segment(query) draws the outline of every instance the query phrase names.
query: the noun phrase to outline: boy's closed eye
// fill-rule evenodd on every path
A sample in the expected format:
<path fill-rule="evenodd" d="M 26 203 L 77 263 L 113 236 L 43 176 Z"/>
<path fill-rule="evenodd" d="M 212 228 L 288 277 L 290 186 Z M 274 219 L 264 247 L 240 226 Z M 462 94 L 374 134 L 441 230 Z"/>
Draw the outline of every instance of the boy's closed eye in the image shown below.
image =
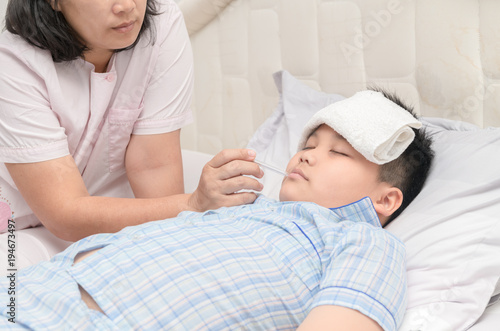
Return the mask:
<path fill-rule="evenodd" d="M 330 150 L 330 152 L 334 153 L 334 154 L 342 156 L 348 157 L 350 156 L 346 153 L 338 150 L 332 150 L 334 149 Z"/>
<path fill-rule="evenodd" d="M 350 157 L 349 156 L 348 152 L 338 148 L 333 148 L 329 150 L 331 151 L 329 152 L 342 156 Z M 302 151 L 311 150 L 317 148 L 314 146 L 305 146 L 302 150 Z"/>

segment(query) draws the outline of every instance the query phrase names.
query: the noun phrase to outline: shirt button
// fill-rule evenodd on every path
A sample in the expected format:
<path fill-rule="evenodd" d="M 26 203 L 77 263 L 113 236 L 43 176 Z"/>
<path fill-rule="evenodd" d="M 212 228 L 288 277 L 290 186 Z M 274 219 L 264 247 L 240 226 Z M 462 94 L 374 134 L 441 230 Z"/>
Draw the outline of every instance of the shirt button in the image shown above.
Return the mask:
<path fill-rule="evenodd" d="M 142 237 L 142 235 L 137 234 L 133 234 L 135 235 L 132 235 L 131 239 L 134 241 L 140 240 Z"/>
<path fill-rule="evenodd" d="M 111 73 L 107 75 L 106 78 L 107 81 L 110 82 L 114 81 L 115 77 L 114 74 Z"/>
<path fill-rule="evenodd" d="M 114 289 L 118 292 L 121 292 L 126 291 L 126 287 L 120 282 L 113 284 Z"/>

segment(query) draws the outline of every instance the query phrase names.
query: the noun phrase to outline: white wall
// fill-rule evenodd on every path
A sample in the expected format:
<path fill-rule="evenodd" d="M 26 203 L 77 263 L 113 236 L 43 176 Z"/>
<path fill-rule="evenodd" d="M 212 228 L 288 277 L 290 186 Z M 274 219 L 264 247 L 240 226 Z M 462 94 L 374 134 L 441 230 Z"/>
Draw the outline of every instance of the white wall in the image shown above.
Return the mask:
<path fill-rule="evenodd" d="M 0 0 L 0 32 L 3 29 L 4 25 L 4 20 L 5 12 L 8 0 Z"/>

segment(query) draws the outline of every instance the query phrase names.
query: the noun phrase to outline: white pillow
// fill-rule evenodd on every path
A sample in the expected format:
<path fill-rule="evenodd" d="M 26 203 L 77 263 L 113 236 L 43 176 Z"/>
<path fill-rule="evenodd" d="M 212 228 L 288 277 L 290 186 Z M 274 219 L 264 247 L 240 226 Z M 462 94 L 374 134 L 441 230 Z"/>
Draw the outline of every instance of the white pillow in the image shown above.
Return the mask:
<path fill-rule="evenodd" d="M 403 323 L 403 330 L 460 330 L 468 328 L 480 317 L 491 297 L 496 292 L 495 287 L 500 277 L 500 128 L 481 129 L 471 124 L 449 120 L 425 118 L 426 128 L 432 135 L 436 156 L 426 185 L 414 201 L 387 229 L 405 242 L 407 249 L 407 264 L 409 292 L 409 305 Z"/>
<path fill-rule="evenodd" d="M 500 278 L 500 128 L 480 129 L 473 125 L 462 122 L 440 119 L 422 118 L 426 129 L 432 134 L 436 156 L 426 185 L 414 201 L 387 229 L 405 242 L 407 249 L 407 260 L 409 300 L 408 308 L 401 330 L 460 330 L 468 328 L 480 317 L 492 295 L 499 292 L 495 287 Z M 274 166 L 284 169 L 289 159 L 295 152 L 296 138 L 302 131 L 302 127 L 313 113 L 327 105 L 342 98 L 334 94 L 330 95 L 316 91 L 301 83 L 286 72 L 275 73 L 275 80 L 280 92 L 280 103 L 274 113 L 258 130 L 250 142 L 249 147 L 257 150 L 257 158 Z M 263 194 L 277 199 L 282 177 L 265 170 Z"/>

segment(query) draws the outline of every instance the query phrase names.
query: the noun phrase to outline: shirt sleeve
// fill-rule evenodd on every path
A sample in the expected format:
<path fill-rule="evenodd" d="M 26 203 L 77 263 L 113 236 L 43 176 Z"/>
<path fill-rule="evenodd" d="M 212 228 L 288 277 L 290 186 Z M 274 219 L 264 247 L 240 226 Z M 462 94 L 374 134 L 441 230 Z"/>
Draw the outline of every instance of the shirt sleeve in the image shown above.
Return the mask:
<path fill-rule="evenodd" d="M 407 297 L 407 289 L 404 245 L 394 237 L 382 229 L 377 229 L 367 225 L 355 225 L 344 235 L 338 247 L 331 250 L 324 264 L 324 271 L 321 281 L 319 293 L 315 296 L 312 308 L 321 305 L 337 305 L 357 310 L 376 321 L 385 330 L 396 330 L 403 318 L 406 307 Z"/>
<path fill-rule="evenodd" d="M 182 13 L 176 4 L 171 1 L 163 1 L 160 10 L 162 14 L 155 17 L 157 41 L 159 47 L 157 60 L 152 69 L 152 74 L 144 98 L 144 109 L 135 124 L 133 134 L 154 134 L 174 131 L 192 122 L 192 115 L 190 107 L 193 88 L 194 74 L 193 57 L 192 50 Z"/>
<path fill-rule="evenodd" d="M 12 36 L 9 32 L 4 32 L 0 46 L 0 61 L 2 68 L 0 75 L 0 162 L 11 163 L 26 163 L 46 160 L 68 155 L 69 151 L 65 130 L 61 126 L 57 116 L 51 108 L 46 87 L 43 76 L 49 73 L 53 65 L 44 62 L 52 62 L 49 54 L 36 50 L 31 47 L 23 49 L 16 36 Z M 38 69 L 32 68 L 22 57 L 23 53 L 33 53 L 39 63 Z"/>

